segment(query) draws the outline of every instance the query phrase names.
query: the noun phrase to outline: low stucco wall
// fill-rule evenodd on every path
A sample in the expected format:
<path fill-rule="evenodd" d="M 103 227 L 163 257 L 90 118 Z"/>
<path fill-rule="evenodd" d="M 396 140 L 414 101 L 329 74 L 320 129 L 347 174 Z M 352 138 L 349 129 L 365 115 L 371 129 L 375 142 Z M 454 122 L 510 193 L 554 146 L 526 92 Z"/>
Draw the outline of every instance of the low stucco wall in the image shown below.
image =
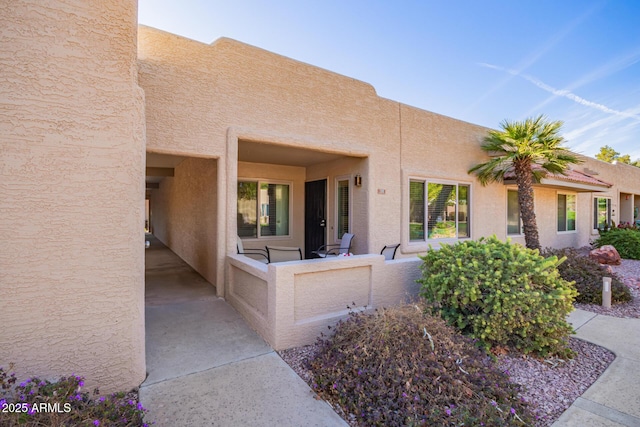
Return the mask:
<path fill-rule="evenodd" d="M 350 310 L 362 310 L 385 306 L 396 305 L 415 296 L 419 290 L 415 281 L 419 276 L 420 259 L 414 258 L 387 261 L 380 255 L 365 255 L 276 263 L 266 265 L 239 255 L 227 256 L 229 266 L 227 299 L 245 318 L 252 327 L 257 331 L 277 350 L 311 344 L 330 326 L 347 317 Z"/>
<path fill-rule="evenodd" d="M 275 313 L 274 308 L 275 286 L 269 286 L 268 279 L 268 269 L 267 265 L 241 255 L 228 255 L 227 260 L 227 282 L 225 298 L 245 319 L 253 329 L 257 331 L 267 342 L 271 343 L 275 342 L 274 325 Z"/>

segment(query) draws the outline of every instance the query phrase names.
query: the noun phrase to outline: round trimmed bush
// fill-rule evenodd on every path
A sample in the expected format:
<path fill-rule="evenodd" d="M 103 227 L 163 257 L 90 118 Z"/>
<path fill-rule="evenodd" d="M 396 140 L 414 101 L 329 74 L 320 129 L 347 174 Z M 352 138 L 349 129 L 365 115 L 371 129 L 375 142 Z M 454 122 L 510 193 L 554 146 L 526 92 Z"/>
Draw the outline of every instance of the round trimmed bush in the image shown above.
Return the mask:
<path fill-rule="evenodd" d="M 510 242 L 503 242 L 494 236 L 476 241 L 460 242 L 454 245 L 444 245 L 438 250 L 431 250 L 423 257 L 421 285 L 421 294 L 446 321 L 490 347 L 495 345 L 513 347 L 524 353 L 572 355 L 567 346 L 568 335 L 574 330 L 566 321 L 566 316 L 573 309 L 572 304 L 577 293 L 572 283 L 562 279 L 556 267 L 563 261 L 554 256 L 545 258 L 538 252 Z"/>

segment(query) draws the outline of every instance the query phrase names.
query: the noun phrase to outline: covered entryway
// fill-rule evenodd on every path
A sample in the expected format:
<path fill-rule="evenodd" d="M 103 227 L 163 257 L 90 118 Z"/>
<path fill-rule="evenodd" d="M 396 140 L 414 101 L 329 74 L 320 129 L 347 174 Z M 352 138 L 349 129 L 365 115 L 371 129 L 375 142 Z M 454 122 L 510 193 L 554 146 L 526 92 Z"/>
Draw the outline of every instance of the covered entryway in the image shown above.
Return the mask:
<path fill-rule="evenodd" d="M 146 166 L 146 187 L 150 218 L 148 227 L 159 241 L 166 245 L 183 260 L 205 278 L 212 288 L 217 284 L 218 261 L 217 256 L 218 220 L 218 159 L 173 155 L 158 153 L 147 153 Z"/>
<path fill-rule="evenodd" d="M 229 182 L 229 194 L 234 194 L 237 200 L 231 211 L 231 218 L 238 220 L 227 233 L 231 236 L 240 236 L 245 249 L 263 249 L 267 245 L 300 248 L 305 259 L 314 258 L 312 252 L 325 244 L 335 244 L 340 242 L 340 237 L 347 232 L 355 234 L 353 253 L 368 253 L 368 242 L 369 192 L 361 187 L 361 178 L 356 184 L 355 177 L 363 178 L 367 182 L 369 164 L 367 154 L 320 150 L 306 147 L 304 143 L 285 141 L 270 142 L 252 138 L 238 136 L 237 145 L 236 183 Z M 286 199 L 273 199 L 279 191 L 287 195 Z M 231 148 L 235 141 L 229 141 Z"/>

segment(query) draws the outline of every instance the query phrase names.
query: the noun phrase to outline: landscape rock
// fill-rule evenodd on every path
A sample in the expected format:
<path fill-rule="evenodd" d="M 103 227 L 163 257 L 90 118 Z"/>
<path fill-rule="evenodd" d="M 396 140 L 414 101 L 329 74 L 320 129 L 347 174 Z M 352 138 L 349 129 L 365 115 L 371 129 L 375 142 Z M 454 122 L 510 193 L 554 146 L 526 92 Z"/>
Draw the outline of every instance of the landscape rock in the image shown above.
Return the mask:
<path fill-rule="evenodd" d="M 606 245 L 599 248 L 590 251 L 589 256 L 590 258 L 595 260 L 601 264 L 616 265 L 620 265 L 621 261 L 621 258 L 617 250 L 611 245 Z"/>

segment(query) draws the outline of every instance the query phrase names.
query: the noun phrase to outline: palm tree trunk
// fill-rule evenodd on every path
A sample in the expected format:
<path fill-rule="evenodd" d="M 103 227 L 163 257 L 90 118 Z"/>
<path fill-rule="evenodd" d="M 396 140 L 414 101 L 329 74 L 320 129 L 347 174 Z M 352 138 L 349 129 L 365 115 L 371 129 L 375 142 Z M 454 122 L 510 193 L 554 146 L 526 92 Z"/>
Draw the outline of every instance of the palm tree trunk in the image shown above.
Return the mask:
<path fill-rule="evenodd" d="M 518 197 L 520 209 L 520 213 L 523 225 L 526 247 L 532 249 L 541 249 L 534 207 L 533 180 L 533 176 L 531 170 L 531 164 L 528 162 L 516 162 L 514 166 L 516 178 L 516 182 L 518 186 Z"/>

